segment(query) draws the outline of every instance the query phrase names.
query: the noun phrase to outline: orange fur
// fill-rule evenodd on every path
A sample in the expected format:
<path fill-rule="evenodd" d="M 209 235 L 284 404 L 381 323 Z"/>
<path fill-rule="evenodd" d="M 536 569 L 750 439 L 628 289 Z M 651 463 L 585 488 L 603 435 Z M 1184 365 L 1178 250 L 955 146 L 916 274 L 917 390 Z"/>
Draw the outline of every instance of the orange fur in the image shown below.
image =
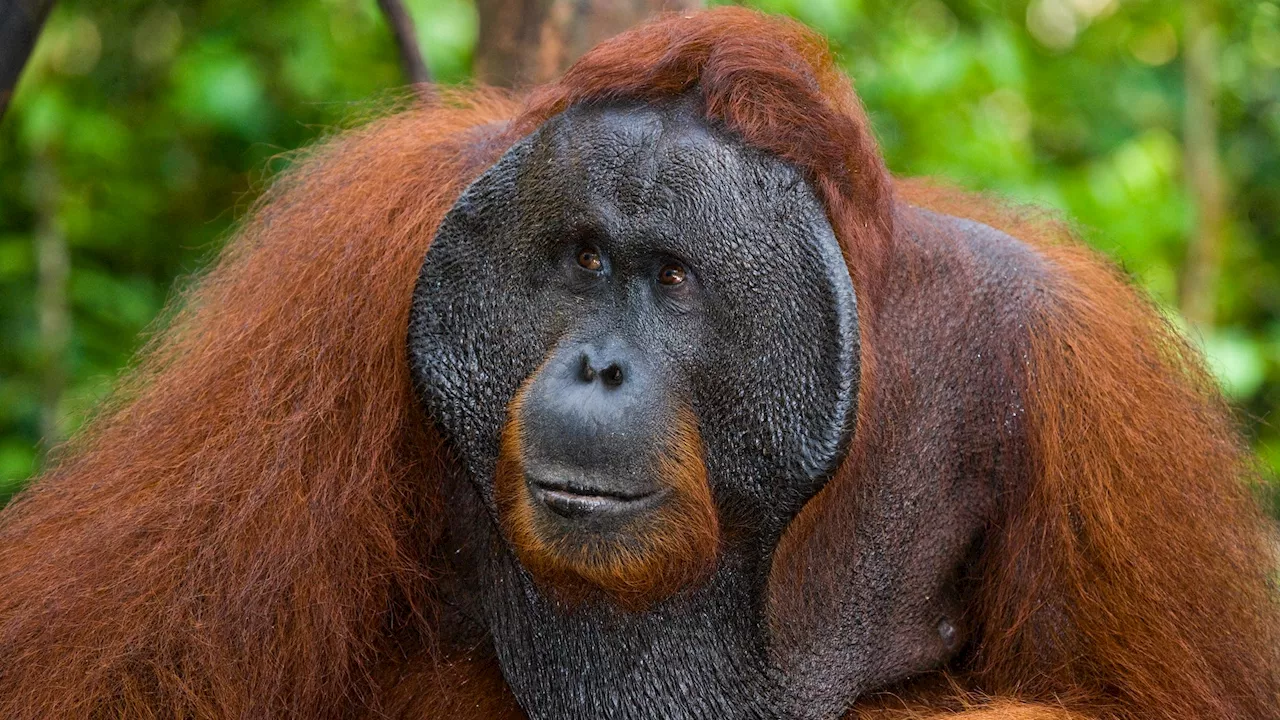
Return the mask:
<path fill-rule="evenodd" d="M 980 593 L 970 612 L 977 653 L 943 682 L 912 682 L 899 689 L 904 716 L 869 698 L 853 717 L 958 718 L 962 720 L 1276 718 L 1280 669 L 1271 538 L 1243 485 L 1251 473 L 1227 413 L 1195 353 L 1113 269 L 1051 226 L 1008 215 L 969 198 L 889 179 L 857 100 L 816 36 L 795 24 L 729 7 L 687 18 L 668 16 L 601 46 L 522 106 L 486 92 L 389 117 L 325 143 L 279 181 L 96 420 L 0 519 L 0 717 L 343 717 L 416 712 L 462 718 L 515 712 L 492 659 L 436 645 L 438 614 L 433 588 L 441 525 L 438 486 L 445 457 L 414 402 L 403 345 L 413 284 L 435 226 L 465 185 L 521 135 L 572 103 L 697 93 L 709 118 L 800 167 L 825 203 L 858 291 L 863 367 L 855 440 L 844 467 L 787 531 L 771 577 L 775 619 L 817 611 L 838 583 L 836 549 L 857 535 L 849 520 L 869 479 L 857 473 L 877 445 L 895 430 L 879 423 L 899 374 L 891 337 L 880 332 L 895 264 L 909 261 L 895 241 L 894 211 L 920 205 L 981 220 L 1021 237 L 1054 272 L 1030 318 L 1024 374 L 1032 463 L 1006 502 L 978 566 Z M 679 482 L 705 487 L 692 423 L 682 423 Z M 659 570 L 610 561 L 600 577 L 653 589 Z M 705 557 L 705 539 L 683 543 L 670 557 Z M 536 541 L 515 539 L 527 559 L 546 554 Z M 423 650 L 408 661 L 397 648 L 416 637 Z"/>
<path fill-rule="evenodd" d="M 905 709 L 860 711 L 851 716 L 851 720 L 1087 720 L 1087 716 L 1072 712 L 1058 706 L 1004 701 L 994 701 L 974 708 L 942 712 L 925 709 Z"/>
<path fill-rule="evenodd" d="M 30 488 L 3 511 L 0 539 L 0 717 L 11 719 L 110 717 L 337 717 L 378 704 L 370 673 L 386 653 L 388 610 L 429 623 L 431 574 L 424 555 L 434 542 L 438 451 L 412 396 L 404 346 L 410 294 L 434 227 L 466 183 L 502 152 L 478 144 L 483 128 L 512 114 L 511 102 L 478 94 L 452 108 L 415 108 L 329 141 L 271 188 L 255 213 L 96 420 Z"/>
<path fill-rule="evenodd" d="M 900 184 L 906 202 L 977 219 L 1013 233 L 1039 251 L 1056 276 L 1044 303 L 1031 314 L 1026 384 L 1031 390 L 1027 411 L 1034 467 L 984 564 L 976 615 L 980 623 L 980 651 L 967 681 L 987 693 L 1044 698 L 1072 696 L 1076 705 L 1111 717 L 1246 718 L 1276 717 L 1280 663 L 1280 611 L 1272 579 L 1276 567 L 1275 536 L 1250 492 L 1253 469 L 1218 390 L 1194 347 L 1109 264 L 1074 240 L 1064 226 L 921 182 Z"/>

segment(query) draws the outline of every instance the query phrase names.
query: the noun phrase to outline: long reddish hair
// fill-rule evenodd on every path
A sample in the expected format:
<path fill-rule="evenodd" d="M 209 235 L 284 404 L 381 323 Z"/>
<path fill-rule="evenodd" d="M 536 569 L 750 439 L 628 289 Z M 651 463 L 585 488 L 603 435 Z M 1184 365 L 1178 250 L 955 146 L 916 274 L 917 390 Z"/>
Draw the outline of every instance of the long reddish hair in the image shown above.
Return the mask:
<path fill-rule="evenodd" d="M 0 717 L 336 717 L 386 706 L 379 679 L 397 656 L 391 631 L 433 634 L 432 553 L 439 540 L 438 488 L 444 455 L 413 400 L 404 340 L 413 285 L 436 225 L 466 184 L 522 135 L 572 103 L 697 93 L 709 118 L 801 168 L 824 202 L 858 290 L 863 369 L 855 443 L 842 470 L 797 520 L 775 559 L 774 581 L 792 577 L 782 565 L 812 563 L 820 547 L 811 538 L 854 535 L 833 509 L 857 501 L 858 464 L 871 454 L 886 396 L 879 368 L 892 343 L 877 330 L 897 249 L 894 220 L 910 205 L 975 217 L 1027 240 L 1055 273 L 1026 342 L 1028 476 L 996 526 L 981 561 L 974 658 L 942 683 L 903 692 L 900 703 L 869 701 L 863 712 L 914 715 L 984 706 L 1001 717 L 1056 717 L 1050 706 L 1125 718 L 1276 717 L 1277 626 L 1268 531 L 1247 496 L 1248 465 L 1227 413 L 1193 350 L 1106 264 L 1044 223 L 1026 222 L 942 191 L 891 182 L 858 102 L 819 38 L 795 23 L 728 7 L 687 17 L 667 16 L 592 50 L 557 83 L 535 90 L 522 104 L 484 91 L 399 113 L 328 141 L 279 179 L 98 418 L 0 520 Z M 489 693 L 502 686 L 490 665 L 467 681 L 447 662 L 438 671 L 397 676 L 428 694 Z M 827 577 L 818 572 L 770 605 L 778 613 L 802 612 Z M 474 701 L 430 705 L 481 714 Z"/>
<path fill-rule="evenodd" d="M 435 530 L 438 449 L 414 403 L 405 350 L 410 295 L 434 228 L 468 181 L 502 152 L 485 144 L 517 106 L 496 96 L 476 94 L 454 107 L 413 109 L 324 143 L 274 185 L 208 275 L 183 300 L 183 307 L 100 415 L 52 467 L 4 511 L 0 555 L 0 715 L 6 718 L 145 717 L 334 717 L 352 705 L 373 704 L 371 673 L 384 652 L 389 608 L 429 615 L 426 561 Z"/>

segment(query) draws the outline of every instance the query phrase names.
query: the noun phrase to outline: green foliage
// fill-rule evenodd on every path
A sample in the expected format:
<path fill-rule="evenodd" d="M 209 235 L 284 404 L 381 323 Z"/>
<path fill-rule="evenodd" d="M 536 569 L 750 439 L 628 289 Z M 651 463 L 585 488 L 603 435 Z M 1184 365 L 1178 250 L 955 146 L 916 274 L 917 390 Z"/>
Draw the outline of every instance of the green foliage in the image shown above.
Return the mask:
<path fill-rule="evenodd" d="M 38 321 L 36 239 L 42 228 L 65 239 L 71 262 L 66 287 L 72 329 L 64 358 L 67 382 L 56 410 L 62 434 L 74 430 L 137 350 L 178 279 L 205 265 L 278 162 L 271 160 L 343 124 L 403 82 L 393 41 L 373 0 L 215 0 L 177 5 L 128 0 L 108 4 L 63 0 L 55 9 L 0 132 L 0 345 L 0 502 L 37 469 L 41 445 L 42 390 L 49 374 Z M 1119 260 L 1163 304 L 1173 307 L 1196 217 L 1183 177 L 1183 48 L 1181 0 L 757 0 L 750 5 L 795 16 L 826 34 L 863 95 L 894 172 L 943 176 L 966 186 L 1059 209 L 1076 220 L 1090 241 Z M 1220 11 L 1221 153 L 1231 188 L 1225 269 L 1217 290 L 1217 326 L 1203 344 L 1228 393 L 1238 403 L 1264 465 L 1280 470 L 1280 434 L 1272 416 L 1280 401 L 1280 6 L 1275 1 L 1222 0 Z M 476 33 L 475 11 L 466 0 L 419 0 L 410 3 L 430 66 L 441 82 L 466 82 Z"/>

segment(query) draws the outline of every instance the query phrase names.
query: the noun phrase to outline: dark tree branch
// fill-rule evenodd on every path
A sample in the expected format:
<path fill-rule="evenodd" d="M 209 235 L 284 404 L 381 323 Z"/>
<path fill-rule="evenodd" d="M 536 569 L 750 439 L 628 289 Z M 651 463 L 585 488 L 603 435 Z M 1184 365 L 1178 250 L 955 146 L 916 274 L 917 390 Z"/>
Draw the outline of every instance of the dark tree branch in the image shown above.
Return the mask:
<path fill-rule="evenodd" d="M 45 21 L 54 4 L 54 0 L 0 0 L 0 119 L 4 115 L 22 71 L 33 49 Z"/>
<path fill-rule="evenodd" d="M 412 18 L 401 0 L 378 0 L 379 5 L 394 34 L 405 72 L 411 82 L 419 85 L 431 83 L 433 80 L 418 42 Z"/>

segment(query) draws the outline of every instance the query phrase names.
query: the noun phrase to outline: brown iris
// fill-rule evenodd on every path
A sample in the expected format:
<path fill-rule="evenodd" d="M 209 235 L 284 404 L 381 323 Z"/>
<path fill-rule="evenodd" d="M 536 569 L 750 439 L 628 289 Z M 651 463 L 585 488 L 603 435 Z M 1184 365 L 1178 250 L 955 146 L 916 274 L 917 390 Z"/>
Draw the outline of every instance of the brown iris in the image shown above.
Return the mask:
<path fill-rule="evenodd" d="M 676 286 L 682 284 L 686 278 L 686 270 L 682 265 L 675 263 L 668 263 L 661 268 L 658 275 L 658 280 L 660 284 L 668 286 Z"/>
<path fill-rule="evenodd" d="M 578 264 L 585 269 L 592 271 L 599 271 L 602 267 L 602 261 L 598 250 L 593 247 L 587 247 L 580 250 L 576 259 Z"/>

